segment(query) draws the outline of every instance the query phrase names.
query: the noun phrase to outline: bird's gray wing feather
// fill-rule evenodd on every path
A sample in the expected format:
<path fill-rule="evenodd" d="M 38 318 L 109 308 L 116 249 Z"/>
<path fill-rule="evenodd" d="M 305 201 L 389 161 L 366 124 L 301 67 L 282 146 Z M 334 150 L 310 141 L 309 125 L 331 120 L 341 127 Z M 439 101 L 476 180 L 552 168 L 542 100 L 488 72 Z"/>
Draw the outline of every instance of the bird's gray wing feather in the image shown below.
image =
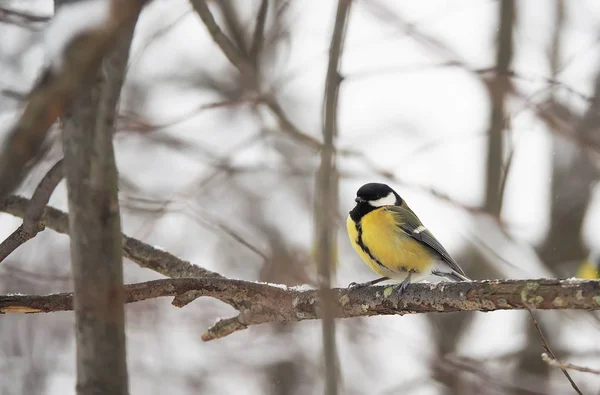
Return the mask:
<path fill-rule="evenodd" d="M 456 272 L 466 279 L 467 279 L 465 273 L 428 229 L 426 229 L 416 215 L 411 209 L 400 206 L 388 206 L 384 208 L 390 211 L 399 219 L 399 229 L 411 237 L 427 246 L 440 256 L 445 263 L 455 272 Z"/>

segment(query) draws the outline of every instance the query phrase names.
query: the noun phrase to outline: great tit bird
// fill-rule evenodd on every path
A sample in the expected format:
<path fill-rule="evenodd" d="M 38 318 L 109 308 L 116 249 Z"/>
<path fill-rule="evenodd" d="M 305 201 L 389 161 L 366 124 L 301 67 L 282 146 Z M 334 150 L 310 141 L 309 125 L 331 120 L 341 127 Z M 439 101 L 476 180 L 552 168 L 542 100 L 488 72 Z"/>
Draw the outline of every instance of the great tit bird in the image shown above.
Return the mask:
<path fill-rule="evenodd" d="M 387 280 L 401 281 L 398 291 L 403 294 L 409 282 L 422 280 L 432 275 L 451 281 L 469 281 L 464 272 L 397 193 L 388 185 L 380 183 L 369 183 L 364 185 L 357 191 L 356 206 L 351 210 L 347 219 L 347 229 L 351 244 L 363 260 L 371 269 L 382 277 L 363 284 L 351 284 L 351 286 L 361 286 L 372 285 Z"/>
<path fill-rule="evenodd" d="M 592 252 L 581 264 L 578 268 L 577 272 L 576 277 L 584 279 L 600 279 L 600 254 L 597 252 Z"/>

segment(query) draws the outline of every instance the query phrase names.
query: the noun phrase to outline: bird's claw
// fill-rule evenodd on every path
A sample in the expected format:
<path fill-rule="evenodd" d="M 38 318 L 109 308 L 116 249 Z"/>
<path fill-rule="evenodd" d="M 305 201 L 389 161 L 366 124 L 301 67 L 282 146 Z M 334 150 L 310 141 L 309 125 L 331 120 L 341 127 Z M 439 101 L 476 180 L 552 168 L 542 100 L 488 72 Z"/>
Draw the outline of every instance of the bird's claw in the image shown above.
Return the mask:
<path fill-rule="evenodd" d="M 356 289 L 368 286 L 369 284 L 370 286 L 370 282 L 361 283 L 351 282 L 348 286 L 347 288 L 350 290 L 352 289 Z"/>
<path fill-rule="evenodd" d="M 405 292 L 409 284 L 409 282 L 404 282 L 400 283 L 397 289 L 398 295 L 403 295 Z"/>

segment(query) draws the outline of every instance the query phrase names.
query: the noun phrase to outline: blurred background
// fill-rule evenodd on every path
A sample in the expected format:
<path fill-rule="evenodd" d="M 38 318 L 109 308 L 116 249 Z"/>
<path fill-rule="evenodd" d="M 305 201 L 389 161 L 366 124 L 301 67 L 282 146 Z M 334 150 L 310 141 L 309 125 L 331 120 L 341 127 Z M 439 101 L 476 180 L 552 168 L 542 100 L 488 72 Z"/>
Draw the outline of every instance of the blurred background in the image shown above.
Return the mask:
<path fill-rule="evenodd" d="M 542 2 L 495 0 L 398 1 L 360 0 L 352 3 L 342 61 L 336 156 L 339 179 L 338 267 L 332 285 L 341 286 L 376 278 L 351 249 L 343 225 L 357 189 L 365 182 L 386 182 L 397 190 L 473 279 L 574 277 L 582 261 L 599 248 L 600 199 L 597 189 L 600 146 L 600 2 L 593 0 L 550 0 Z M 313 142 L 322 140 L 322 106 L 329 46 L 337 1 L 221 0 L 208 3 L 221 28 L 258 71 L 252 84 L 234 68 L 216 45 L 187 0 L 154 0 L 144 10 L 136 28 L 120 109 L 116 145 L 123 232 L 227 277 L 292 285 L 317 283 L 313 260 L 315 176 L 321 160 Z M 525 311 L 379 317 L 339 320 L 336 326 L 341 394 L 566 394 L 574 392 L 560 370 L 541 361 L 541 343 Z M 235 313 L 231 308 L 211 299 L 200 299 L 180 311 L 163 298 L 127 306 L 128 361 L 132 394 L 322 394 L 324 384 L 320 322 L 259 326 L 204 344 L 199 336 L 218 319 Z M 0 394 L 74 394 L 74 343 L 71 312 L 40 315 L 8 315 L 0 317 Z M 51 23 L 55 8 L 51 0 L 0 0 L 0 130 L 5 131 L 56 45 L 56 32 L 69 32 L 69 27 Z M 71 290 L 68 237 L 46 230 L 0 264 L 0 293 L 44 294 Z M 538 312 L 539 322 L 559 360 L 600 368 L 600 322 L 595 312 Z M 58 124 L 49 138 L 49 150 L 18 192 L 28 197 L 45 172 L 62 156 Z M 585 394 L 600 393 L 600 376 L 572 371 L 573 378 Z M 128 261 L 123 266 L 128 284 L 161 277 Z M 7 237 L 22 221 L 4 214 L 0 215 L 0 237 Z M 49 204 L 67 210 L 65 186 L 62 182 Z M 260 14 L 265 16 L 264 39 L 258 47 L 253 37 Z"/>

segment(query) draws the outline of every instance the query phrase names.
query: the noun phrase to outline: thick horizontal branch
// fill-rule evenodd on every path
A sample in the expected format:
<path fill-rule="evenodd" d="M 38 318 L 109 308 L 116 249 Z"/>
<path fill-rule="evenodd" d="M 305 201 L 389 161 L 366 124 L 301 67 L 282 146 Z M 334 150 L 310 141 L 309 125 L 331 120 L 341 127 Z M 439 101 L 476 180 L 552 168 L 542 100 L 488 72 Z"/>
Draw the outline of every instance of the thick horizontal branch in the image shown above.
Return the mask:
<path fill-rule="evenodd" d="M 587 310 L 600 310 L 600 281 L 578 280 L 541 279 L 536 280 L 492 280 L 469 282 L 431 284 L 427 283 L 410 284 L 403 295 L 397 294 L 395 286 L 376 286 L 349 290 L 344 288 L 332 290 L 335 306 L 334 316 L 341 318 L 381 315 L 396 315 L 437 312 L 482 311 L 535 309 L 546 310 L 572 309 Z M 210 296 L 230 305 L 239 311 L 239 316 L 219 321 L 202 336 L 204 340 L 216 339 L 257 324 L 268 323 L 287 323 L 321 318 L 318 290 L 309 290 L 222 278 L 182 278 L 158 280 L 125 286 L 127 303 L 168 296 L 174 296 L 173 304 L 181 308 L 200 296 Z M 24 295 L 10 295 L 0 296 L 0 313 L 34 313 L 72 310 L 72 293 L 62 293 L 44 296 Z"/>

